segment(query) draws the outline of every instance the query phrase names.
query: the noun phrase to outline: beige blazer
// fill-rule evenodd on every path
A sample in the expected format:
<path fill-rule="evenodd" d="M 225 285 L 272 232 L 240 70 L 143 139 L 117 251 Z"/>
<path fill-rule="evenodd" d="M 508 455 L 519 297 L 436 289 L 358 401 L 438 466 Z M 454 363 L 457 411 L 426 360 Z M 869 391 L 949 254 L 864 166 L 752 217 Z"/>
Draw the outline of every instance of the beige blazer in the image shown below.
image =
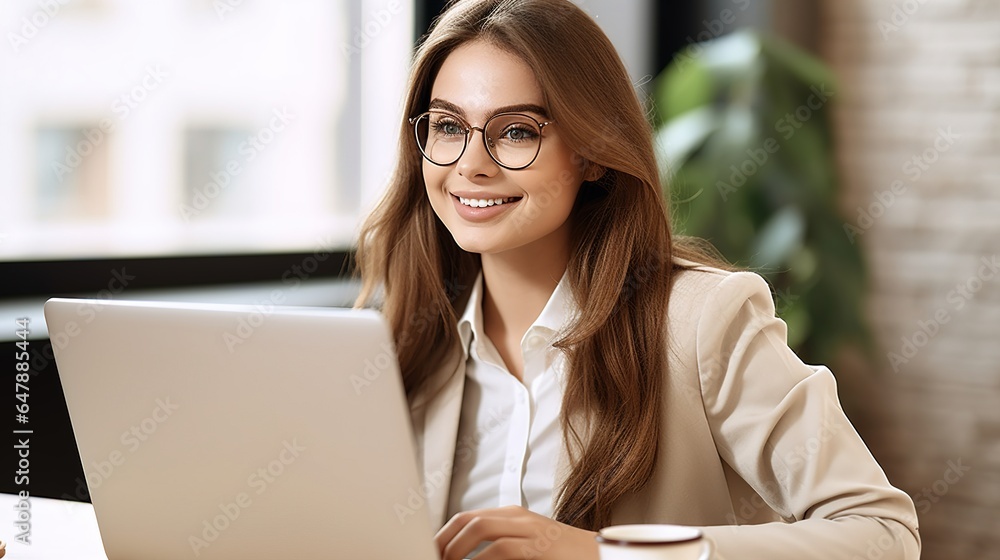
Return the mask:
<path fill-rule="evenodd" d="M 786 325 L 776 317 L 770 289 L 762 278 L 750 272 L 731 273 L 705 267 L 676 273 L 667 319 L 669 367 L 661 410 L 663 430 L 656 472 L 644 491 L 620 500 L 613 509 L 613 523 L 669 523 L 699 526 L 717 543 L 717 558 L 733 560 L 777 560 L 878 558 L 883 560 L 919 558 L 920 546 L 915 509 L 909 496 L 892 486 L 840 407 L 833 375 L 825 367 L 804 365 L 786 345 Z M 463 396 L 465 363 L 455 351 L 428 384 L 429 390 L 413 398 L 411 413 L 424 475 L 426 506 L 436 527 L 444 525 Z M 569 471 L 565 451 L 555 476 L 558 489 Z"/>

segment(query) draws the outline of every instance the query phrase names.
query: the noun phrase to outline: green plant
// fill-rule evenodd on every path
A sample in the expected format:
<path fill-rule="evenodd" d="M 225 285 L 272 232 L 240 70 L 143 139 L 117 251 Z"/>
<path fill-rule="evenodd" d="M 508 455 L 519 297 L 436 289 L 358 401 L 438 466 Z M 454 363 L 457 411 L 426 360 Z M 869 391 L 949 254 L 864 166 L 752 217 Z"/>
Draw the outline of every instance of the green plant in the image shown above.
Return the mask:
<path fill-rule="evenodd" d="M 777 311 L 789 326 L 789 343 L 807 360 L 830 362 L 844 343 L 853 342 L 871 351 L 869 332 L 861 310 L 865 287 L 865 272 L 860 249 L 848 235 L 837 209 L 837 189 L 829 124 L 830 101 L 836 98 L 833 76 L 823 63 L 788 43 L 746 30 L 689 47 L 656 79 L 654 96 L 658 151 L 672 204 L 676 232 L 708 239 L 730 262 L 750 268 L 764 275 L 774 288 Z"/>

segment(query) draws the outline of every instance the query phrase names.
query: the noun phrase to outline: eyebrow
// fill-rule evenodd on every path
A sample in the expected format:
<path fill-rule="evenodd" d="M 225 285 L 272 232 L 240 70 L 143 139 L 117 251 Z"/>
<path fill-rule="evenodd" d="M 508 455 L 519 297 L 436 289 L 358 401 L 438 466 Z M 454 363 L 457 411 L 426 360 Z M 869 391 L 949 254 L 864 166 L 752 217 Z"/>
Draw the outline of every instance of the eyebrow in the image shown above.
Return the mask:
<path fill-rule="evenodd" d="M 504 106 L 493 109 L 487 117 L 502 113 L 518 113 L 529 112 L 541 115 L 545 120 L 549 118 L 547 111 L 544 107 L 534 104 L 516 104 L 512 105 Z M 456 114 L 464 118 L 468 118 L 466 112 L 460 107 L 448 101 L 438 98 L 434 98 L 429 105 L 429 109 L 442 109 Z"/>

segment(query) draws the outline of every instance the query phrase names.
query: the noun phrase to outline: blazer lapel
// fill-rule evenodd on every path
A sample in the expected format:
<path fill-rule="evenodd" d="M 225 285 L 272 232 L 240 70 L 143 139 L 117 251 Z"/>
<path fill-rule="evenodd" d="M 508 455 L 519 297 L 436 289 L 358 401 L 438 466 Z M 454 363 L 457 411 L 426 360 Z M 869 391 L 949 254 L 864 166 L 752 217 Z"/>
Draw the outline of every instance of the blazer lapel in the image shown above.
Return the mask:
<path fill-rule="evenodd" d="M 422 418 L 414 422 L 421 442 L 422 456 L 423 481 L 429 515 L 436 528 L 443 526 L 446 521 L 447 507 L 462 407 L 465 375 L 465 363 L 460 349 L 455 359 L 445 361 L 445 365 L 435 377 L 448 376 L 439 389 L 430 393 L 426 399 L 420 399 L 414 403 L 414 418 Z"/>

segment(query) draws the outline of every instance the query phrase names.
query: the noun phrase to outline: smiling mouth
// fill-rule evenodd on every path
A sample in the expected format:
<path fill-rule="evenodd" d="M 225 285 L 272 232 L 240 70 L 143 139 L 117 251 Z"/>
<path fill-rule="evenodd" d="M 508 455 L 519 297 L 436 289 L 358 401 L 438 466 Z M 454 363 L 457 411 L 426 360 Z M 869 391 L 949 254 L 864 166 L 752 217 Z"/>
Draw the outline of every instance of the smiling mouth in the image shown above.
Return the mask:
<path fill-rule="evenodd" d="M 523 197 L 490 198 L 492 199 L 476 199 L 460 197 L 456 197 L 462 205 L 474 208 L 483 208 L 491 206 L 496 206 L 518 201 Z"/>

